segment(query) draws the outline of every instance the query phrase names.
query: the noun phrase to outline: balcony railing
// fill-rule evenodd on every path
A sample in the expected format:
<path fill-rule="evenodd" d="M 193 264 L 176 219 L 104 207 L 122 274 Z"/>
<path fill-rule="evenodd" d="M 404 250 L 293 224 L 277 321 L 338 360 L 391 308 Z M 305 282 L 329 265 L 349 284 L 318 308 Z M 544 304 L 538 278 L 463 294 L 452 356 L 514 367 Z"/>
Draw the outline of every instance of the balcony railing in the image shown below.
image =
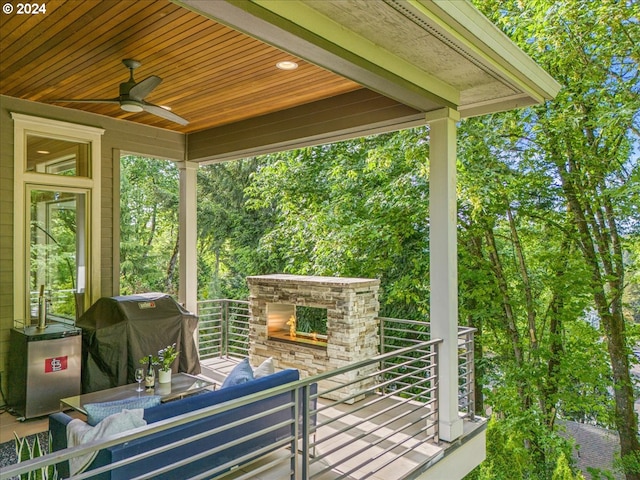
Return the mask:
<path fill-rule="evenodd" d="M 429 323 L 402 319 L 380 318 L 380 355 L 292 383 L 161 421 L 90 444 L 59 451 L 5 468 L 0 473 L 0 480 L 8 479 L 30 471 L 126 442 L 285 393 L 293 399 L 280 407 L 291 412 L 291 436 L 264 450 L 250 453 L 229 463 L 210 470 L 192 478 L 222 479 L 233 468 L 235 480 L 256 478 L 268 470 L 270 478 L 314 480 L 329 479 L 413 478 L 418 470 L 423 471 L 443 456 L 443 447 L 438 446 L 438 350 L 442 340 L 430 338 Z M 201 358 L 225 356 L 239 358 L 246 356 L 248 349 L 248 301 L 216 300 L 199 304 Z M 473 340 L 474 328 L 460 328 L 458 339 L 459 365 L 459 409 L 469 417 L 473 417 L 474 396 Z M 238 421 L 201 433 L 195 438 L 176 438 L 175 442 L 147 452 L 143 456 L 172 454 L 171 450 L 208 436 L 221 433 L 238 426 Z M 165 473 L 182 479 L 179 468 L 203 456 L 198 454 L 144 475 L 148 479 Z M 142 457 L 136 456 L 72 477 L 80 479 L 131 464 Z M 262 432 L 252 432 L 243 437 L 233 438 L 232 444 L 237 445 Z M 242 419 L 248 423 L 270 412 L 262 412 Z M 212 454 L 227 447 L 219 446 L 205 453 Z"/>
<path fill-rule="evenodd" d="M 243 418 L 243 424 L 279 410 L 290 411 L 290 436 L 273 445 L 202 473 L 193 478 L 218 479 L 239 464 L 246 475 L 234 475 L 234 480 L 257 478 L 264 471 L 269 470 L 272 478 L 313 480 L 326 479 L 408 478 L 414 468 L 407 469 L 407 462 L 397 461 L 403 458 L 419 459 L 419 465 L 426 464 L 442 453 L 435 445 L 438 438 L 437 393 L 438 339 L 402 348 L 319 375 L 213 406 L 147 425 L 132 432 L 115 435 L 102 441 L 63 450 L 8 467 L 0 472 L 0 479 L 6 479 L 73 458 L 83 456 L 109 446 L 120 444 L 246 405 L 267 398 L 287 393 L 291 401 L 284 402 L 280 407 Z M 128 465 L 144 457 L 172 454 L 172 450 L 207 436 L 231 431 L 240 422 L 231 422 L 192 437 L 182 438 L 177 434 L 175 442 L 73 477 L 81 479 Z M 179 467 L 228 447 L 221 446 L 203 453 L 180 457 L 176 463 L 145 473 L 144 478 L 154 478 L 160 475 L 176 475 L 171 478 L 181 478 Z M 262 433 L 251 431 L 243 436 L 229 434 L 231 445 L 237 445 Z M 280 473 L 273 477 L 274 468 Z"/>
<path fill-rule="evenodd" d="M 249 345 L 248 341 L 249 335 L 249 302 L 240 300 L 219 299 L 219 300 L 198 301 L 199 332 L 199 351 L 201 359 L 237 357 L 242 358 L 248 355 Z"/>
<path fill-rule="evenodd" d="M 200 335 L 200 359 L 236 357 L 242 358 L 248 355 L 249 345 L 249 301 L 220 299 L 199 302 L 198 310 Z M 466 327 L 459 327 L 458 332 L 458 409 L 466 417 L 474 419 L 475 400 L 474 334 L 477 329 Z M 427 342 L 431 339 L 429 322 L 383 317 L 379 317 L 380 354 L 382 354 L 417 344 Z M 409 376 L 403 381 L 414 384 L 413 389 L 420 388 L 416 378 Z M 385 387 L 386 392 L 391 387 Z"/>

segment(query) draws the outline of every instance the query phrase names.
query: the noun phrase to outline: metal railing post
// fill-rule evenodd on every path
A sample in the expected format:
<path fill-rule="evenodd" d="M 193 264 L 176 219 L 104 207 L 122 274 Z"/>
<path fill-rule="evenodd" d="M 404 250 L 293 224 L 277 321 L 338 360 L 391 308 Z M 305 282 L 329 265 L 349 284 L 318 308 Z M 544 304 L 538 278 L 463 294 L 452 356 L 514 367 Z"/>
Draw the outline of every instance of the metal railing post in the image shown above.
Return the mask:
<path fill-rule="evenodd" d="M 228 358 L 229 352 L 229 309 L 228 300 L 224 298 L 222 305 L 221 312 L 222 316 L 221 321 L 221 337 L 222 342 L 221 353 L 223 357 Z"/>
<path fill-rule="evenodd" d="M 300 395 L 301 388 L 294 388 L 292 392 L 293 394 L 293 404 L 292 408 L 293 412 L 292 418 L 294 419 L 291 428 L 291 443 L 290 450 L 291 448 L 290 468 L 291 474 L 290 476 L 291 480 L 298 480 L 298 459 L 299 455 L 298 448 L 298 440 L 300 433 L 300 428 L 299 424 L 300 420 L 300 409 L 301 393 Z"/>
<path fill-rule="evenodd" d="M 309 479 L 309 472 L 310 460 L 309 456 L 310 452 L 309 443 L 311 422 L 309 405 L 310 401 L 310 390 L 309 385 L 305 385 L 301 388 L 302 406 L 302 466 L 301 470 L 302 478 L 305 480 Z"/>
<path fill-rule="evenodd" d="M 385 319 L 380 317 L 379 318 L 379 335 L 380 341 L 379 354 L 383 354 L 386 353 L 385 348 Z M 387 389 L 386 385 L 383 385 L 381 391 L 383 395 L 387 393 Z M 381 360 L 379 369 L 382 371 L 384 370 L 384 362 L 385 361 Z"/>
<path fill-rule="evenodd" d="M 433 345 L 435 356 L 435 364 L 431 366 L 434 370 L 435 383 L 434 387 L 435 397 L 434 407 L 435 411 L 434 434 L 434 442 L 439 443 L 439 381 L 439 344 Z"/>
<path fill-rule="evenodd" d="M 475 341 L 474 332 L 468 332 L 469 340 L 469 355 L 468 362 L 469 360 L 470 370 L 468 375 L 469 389 L 469 396 L 468 400 L 469 404 L 469 416 L 472 421 L 475 417 L 475 400 L 476 396 L 475 385 Z"/>

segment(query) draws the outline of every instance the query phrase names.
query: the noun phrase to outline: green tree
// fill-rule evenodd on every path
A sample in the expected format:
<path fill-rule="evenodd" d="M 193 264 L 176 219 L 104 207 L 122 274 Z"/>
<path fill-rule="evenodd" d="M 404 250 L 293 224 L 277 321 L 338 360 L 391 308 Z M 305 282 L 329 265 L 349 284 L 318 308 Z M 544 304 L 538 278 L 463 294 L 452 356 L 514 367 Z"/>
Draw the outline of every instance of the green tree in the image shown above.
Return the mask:
<path fill-rule="evenodd" d="M 272 225 L 273 207 L 269 205 L 258 209 L 247 209 L 247 197 L 244 191 L 251 183 L 254 174 L 268 160 L 253 158 L 202 167 L 198 172 L 198 224 L 199 298 L 246 298 L 248 291 L 245 276 L 269 272 L 269 267 L 262 263 L 263 258 L 258 251 L 258 241 Z"/>
<path fill-rule="evenodd" d="M 640 449 L 637 417 L 633 409 L 634 395 L 630 369 L 630 337 L 622 306 L 625 277 L 624 237 L 637 227 L 637 222 L 626 222 L 632 212 L 637 213 L 637 203 L 628 203 L 630 191 L 637 191 L 637 186 L 629 183 L 637 177 L 637 153 L 633 153 L 634 144 L 638 144 L 640 97 L 638 62 L 640 58 L 638 16 L 640 7 L 637 2 L 604 1 L 596 3 L 584 1 L 554 2 L 543 0 L 529 2 L 478 0 L 476 4 L 539 63 L 545 67 L 564 87 L 556 99 L 539 108 L 528 109 L 513 134 L 521 138 L 523 148 L 536 154 L 560 187 L 572 240 L 581 253 L 588 276 L 593 302 L 607 346 L 615 399 L 614 422 L 620 436 L 622 457 L 634 457 Z M 640 472 L 632 467 L 626 470 L 627 480 L 639 480 Z"/>
<path fill-rule="evenodd" d="M 382 314 L 386 316 L 402 316 L 406 318 L 425 319 L 428 311 L 428 207 L 427 138 L 425 129 L 417 129 L 274 155 L 258 173 L 248 190 L 251 208 L 276 207 L 275 226 L 261 239 L 259 250 L 283 271 L 301 274 L 360 276 L 381 279 Z"/>
<path fill-rule="evenodd" d="M 121 158 L 120 235 L 120 294 L 128 294 L 155 291 L 176 295 L 178 288 L 178 218 L 179 193 L 178 170 L 173 162 L 128 155 Z"/>
<path fill-rule="evenodd" d="M 570 467 L 569 462 L 563 452 L 559 457 L 556 468 L 553 473 L 552 480 L 582 480 L 585 478 L 579 473 L 574 475 Z"/>
<path fill-rule="evenodd" d="M 551 178 L 526 156 L 509 134 L 516 125 L 517 116 L 507 114 L 484 119 L 466 121 L 459 130 L 459 188 L 460 316 L 481 332 L 477 336 L 478 375 L 485 384 L 486 401 L 496 418 L 496 425 L 510 441 L 519 443 L 518 455 L 525 458 L 526 471 L 523 478 L 551 478 L 560 454 L 568 447 L 556 432 L 555 421 L 558 414 L 571 418 L 606 421 L 601 412 L 608 401 L 606 364 L 596 330 L 582 320 L 584 310 L 590 303 L 582 258 L 568 240 L 563 211 L 558 210 L 559 198 Z M 492 478 L 497 473 L 485 471 L 483 478 Z"/>

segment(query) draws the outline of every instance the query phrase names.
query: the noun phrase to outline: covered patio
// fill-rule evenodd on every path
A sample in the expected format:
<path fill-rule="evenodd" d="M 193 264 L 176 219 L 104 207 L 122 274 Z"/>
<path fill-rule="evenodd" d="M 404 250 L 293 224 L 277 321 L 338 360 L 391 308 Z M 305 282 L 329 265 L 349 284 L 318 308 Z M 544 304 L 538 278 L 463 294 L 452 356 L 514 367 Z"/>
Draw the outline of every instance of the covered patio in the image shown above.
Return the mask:
<path fill-rule="evenodd" d="M 46 2 L 46 13 L 26 16 L 3 15 L 1 32 L 0 125 L 0 220 L 0 274 L 4 287 L 0 292 L 0 361 L 3 374 L 11 368 L 8 355 L 10 329 L 33 322 L 29 299 L 34 282 L 29 275 L 29 193 L 33 189 L 81 192 L 86 198 L 86 236 L 77 269 L 79 310 L 85 310 L 99 298 L 119 294 L 119 155 L 128 152 L 176 161 L 180 169 L 180 302 L 193 312 L 198 311 L 197 260 L 196 176 L 197 166 L 423 125 L 430 127 L 430 213 L 431 277 L 440 281 L 431 283 L 430 342 L 438 342 L 437 438 L 452 445 L 465 435 L 465 423 L 458 408 L 459 334 L 457 307 L 456 186 L 456 123 L 461 119 L 540 103 L 555 96 L 560 86 L 468 2 L 413 0 L 249 0 L 245 1 L 157 0 L 150 2 Z M 118 95 L 118 84 L 129 76 L 121 61 L 134 58 L 142 63 L 135 71 L 136 80 L 158 75 L 148 99 Z M 52 174 L 45 169 L 63 152 L 69 140 L 89 146 L 83 169 L 78 159 L 74 176 Z M 165 107 L 188 122 L 183 122 L 157 109 Z M 285 60 L 293 70 L 281 70 L 275 65 Z"/>

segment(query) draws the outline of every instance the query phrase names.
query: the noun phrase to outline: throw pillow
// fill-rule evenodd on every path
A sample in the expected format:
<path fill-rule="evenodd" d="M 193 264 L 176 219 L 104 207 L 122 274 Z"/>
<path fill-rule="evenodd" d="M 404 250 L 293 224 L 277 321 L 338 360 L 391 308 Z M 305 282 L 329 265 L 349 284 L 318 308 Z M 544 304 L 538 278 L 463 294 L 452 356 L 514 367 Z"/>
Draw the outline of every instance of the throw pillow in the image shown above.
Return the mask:
<path fill-rule="evenodd" d="M 160 404 L 161 397 L 157 395 L 134 397 L 121 400 L 107 402 L 93 403 L 84 405 L 87 415 L 87 422 L 90 426 L 94 426 L 107 417 L 116 413 L 119 413 L 125 409 L 129 410 L 138 409 L 144 409 L 156 406 Z"/>
<path fill-rule="evenodd" d="M 275 371 L 272 357 L 269 357 L 261 363 L 258 367 L 253 370 L 253 375 L 255 379 L 261 378 L 275 373 Z"/>
<path fill-rule="evenodd" d="M 231 386 L 236 385 L 250 381 L 254 379 L 253 370 L 249 362 L 248 358 L 246 358 L 236 365 L 225 379 L 221 387 L 221 388 L 225 388 Z"/>

